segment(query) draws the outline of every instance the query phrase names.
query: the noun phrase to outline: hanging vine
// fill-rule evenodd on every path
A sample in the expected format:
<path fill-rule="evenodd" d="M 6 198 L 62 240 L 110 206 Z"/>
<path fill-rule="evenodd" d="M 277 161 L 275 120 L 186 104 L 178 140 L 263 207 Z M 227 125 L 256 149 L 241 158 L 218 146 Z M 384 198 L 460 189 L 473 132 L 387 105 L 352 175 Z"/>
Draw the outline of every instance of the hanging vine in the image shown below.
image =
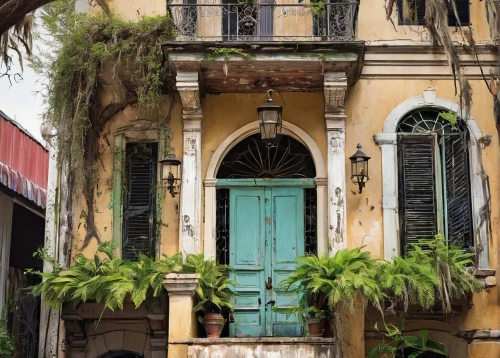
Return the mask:
<path fill-rule="evenodd" d="M 160 108 L 160 95 L 170 88 L 167 70 L 160 44 L 176 37 L 170 16 L 144 17 L 135 22 L 126 21 L 114 15 L 106 7 L 103 14 L 92 16 L 72 11 L 72 2 L 59 0 L 48 6 L 42 18 L 44 26 L 56 40 L 58 46 L 53 58 L 37 58 L 34 65 L 35 69 L 46 74 L 50 82 L 45 93 L 46 111 L 43 119 L 57 129 L 59 152 L 58 162 L 65 175 L 61 184 L 67 191 L 66 205 L 69 213 L 75 193 L 81 190 L 85 199 L 87 209 L 85 218 L 86 234 L 83 241 L 82 249 L 86 247 L 92 239 L 100 240 L 94 218 L 94 193 L 98 181 L 99 149 L 100 136 L 106 124 L 116 115 L 129 106 L 135 106 L 148 113 L 148 118 L 156 114 L 160 123 L 165 123 Z M 105 92 L 109 94 L 111 88 L 113 98 L 108 105 L 102 106 L 99 95 Z M 125 72 L 133 84 L 126 86 L 119 77 Z M 67 224 L 71 229 L 71 213 Z"/>

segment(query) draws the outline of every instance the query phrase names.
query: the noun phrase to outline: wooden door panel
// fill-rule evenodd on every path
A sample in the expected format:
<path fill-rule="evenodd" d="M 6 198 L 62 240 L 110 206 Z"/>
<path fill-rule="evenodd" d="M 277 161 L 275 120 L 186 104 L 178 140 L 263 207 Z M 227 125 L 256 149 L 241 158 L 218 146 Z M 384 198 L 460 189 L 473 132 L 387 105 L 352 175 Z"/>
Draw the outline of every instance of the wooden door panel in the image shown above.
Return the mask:
<path fill-rule="evenodd" d="M 286 308 L 296 306 L 299 300 L 299 296 L 285 293 L 279 286 L 280 282 L 294 271 L 296 267 L 295 258 L 299 255 L 304 255 L 304 192 L 302 188 L 273 188 L 272 194 L 273 200 L 273 257 L 272 261 L 273 275 L 273 287 L 274 293 L 275 307 L 280 308 Z M 283 314 L 274 311 L 273 318 L 273 336 L 301 336 L 302 329 L 297 315 L 293 315 L 288 318 Z"/>
<path fill-rule="evenodd" d="M 263 287 L 265 270 L 264 248 L 265 240 L 265 210 L 264 189 L 260 188 L 252 189 L 235 189 L 230 190 L 230 265 L 236 270 L 230 275 L 239 285 L 234 289 L 238 294 L 234 300 L 234 322 L 230 326 L 230 334 L 237 337 L 254 336 L 259 336 L 263 335 L 264 314 L 262 304 L 264 297 Z"/>

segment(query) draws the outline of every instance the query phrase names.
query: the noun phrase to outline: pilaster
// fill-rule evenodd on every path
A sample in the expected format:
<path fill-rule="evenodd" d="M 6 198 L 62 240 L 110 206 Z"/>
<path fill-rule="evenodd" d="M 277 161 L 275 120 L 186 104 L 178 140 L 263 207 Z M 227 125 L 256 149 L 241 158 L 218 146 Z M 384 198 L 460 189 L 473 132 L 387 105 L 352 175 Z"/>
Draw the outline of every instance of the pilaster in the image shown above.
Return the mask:
<path fill-rule="evenodd" d="M 166 276 L 163 284 L 168 293 L 169 301 L 169 313 L 168 317 L 169 321 L 168 342 L 168 354 L 172 357 L 187 357 L 187 340 L 196 336 L 197 334 L 196 328 L 197 326 L 195 314 L 192 311 L 195 301 L 195 293 L 198 286 L 199 274 L 179 274 L 173 273 Z"/>
<path fill-rule="evenodd" d="M 324 79 L 325 115 L 328 151 L 327 153 L 328 196 L 327 207 L 328 217 L 328 250 L 331 254 L 339 250 L 346 248 L 346 211 L 345 204 L 346 200 L 345 185 L 346 178 L 345 171 L 345 124 L 346 118 L 344 105 L 347 86 L 347 78 L 345 73 L 341 72 L 326 72 Z"/>
<path fill-rule="evenodd" d="M 180 95 L 183 107 L 183 132 L 182 181 L 180 193 L 180 226 L 179 245 L 180 249 L 185 255 L 195 253 L 199 253 L 201 249 L 201 182 L 201 130 L 202 114 L 199 90 L 198 72 L 189 72 L 179 71 L 176 78 L 177 84 L 177 89 Z"/>
<path fill-rule="evenodd" d="M 379 133 L 374 136 L 376 143 L 380 146 L 382 153 L 382 165 L 383 209 L 384 254 L 384 258 L 389 261 L 395 256 L 399 256 L 400 252 L 399 243 L 397 210 L 397 175 L 396 170 L 397 166 L 396 157 L 396 153 L 397 133 Z"/>

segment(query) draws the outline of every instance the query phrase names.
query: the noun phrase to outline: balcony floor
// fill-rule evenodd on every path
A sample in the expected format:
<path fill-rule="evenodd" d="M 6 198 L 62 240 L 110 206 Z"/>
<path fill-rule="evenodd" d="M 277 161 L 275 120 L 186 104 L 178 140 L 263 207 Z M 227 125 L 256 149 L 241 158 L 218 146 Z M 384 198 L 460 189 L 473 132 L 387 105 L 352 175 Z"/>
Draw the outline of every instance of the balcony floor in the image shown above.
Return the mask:
<path fill-rule="evenodd" d="M 179 71 L 198 71 L 202 77 L 203 89 L 208 93 L 241 93 L 262 92 L 270 88 L 284 92 L 317 92 L 323 90 L 324 73 L 330 71 L 346 73 L 350 83 L 354 82 L 359 71 L 364 47 L 364 42 L 333 43 L 329 42 L 303 42 L 291 43 L 285 42 L 275 43 L 271 42 L 246 44 L 238 43 L 181 43 L 175 42 L 162 45 L 171 70 L 175 73 Z M 225 57 L 210 58 L 213 51 L 209 49 L 217 46 L 240 50 L 245 56 L 232 53 Z"/>

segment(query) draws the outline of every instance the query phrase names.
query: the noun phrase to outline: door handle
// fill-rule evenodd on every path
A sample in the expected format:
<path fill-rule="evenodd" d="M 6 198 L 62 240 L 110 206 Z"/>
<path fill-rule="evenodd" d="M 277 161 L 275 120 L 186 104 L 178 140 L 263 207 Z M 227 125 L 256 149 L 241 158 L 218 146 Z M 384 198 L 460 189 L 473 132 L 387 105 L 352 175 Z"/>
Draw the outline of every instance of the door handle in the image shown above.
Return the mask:
<path fill-rule="evenodd" d="M 269 276 L 266 283 L 265 281 L 265 286 L 267 290 L 271 290 L 273 288 L 272 283 L 272 278 L 270 277 Z"/>
<path fill-rule="evenodd" d="M 270 300 L 270 301 L 266 303 L 266 306 L 270 304 L 272 306 L 276 305 L 275 304 L 275 300 Z"/>

